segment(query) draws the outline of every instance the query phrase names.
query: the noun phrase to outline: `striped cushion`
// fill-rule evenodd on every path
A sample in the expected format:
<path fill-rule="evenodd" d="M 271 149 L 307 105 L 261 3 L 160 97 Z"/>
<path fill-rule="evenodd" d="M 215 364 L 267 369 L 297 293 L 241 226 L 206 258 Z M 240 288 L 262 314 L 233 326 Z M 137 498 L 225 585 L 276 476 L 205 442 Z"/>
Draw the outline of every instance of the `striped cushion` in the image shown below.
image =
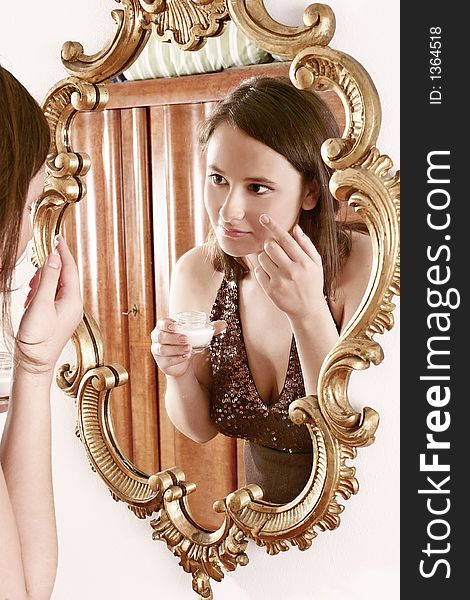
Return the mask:
<path fill-rule="evenodd" d="M 231 21 L 222 35 L 214 38 L 209 38 L 204 46 L 199 51 L 184 51 L 169 43 L 161 43 L 152 35 L 138 59 L 123 74 L 127 80 L 139 80 L 186 75 L 219 71 L 230 67 L 272 62 L 273 58 L 269 53 L 256 47 Z"/>

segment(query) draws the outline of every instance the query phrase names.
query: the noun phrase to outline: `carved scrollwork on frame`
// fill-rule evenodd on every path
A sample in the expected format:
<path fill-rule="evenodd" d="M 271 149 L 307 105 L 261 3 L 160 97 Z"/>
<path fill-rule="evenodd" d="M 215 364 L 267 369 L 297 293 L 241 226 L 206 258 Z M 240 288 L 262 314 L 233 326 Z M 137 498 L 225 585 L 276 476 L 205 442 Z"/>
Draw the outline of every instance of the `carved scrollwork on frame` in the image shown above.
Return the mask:
<path fill-rule="evenodd" d="M 156 0 L 150 1 L 140 0 L 140 4 L 143 10 L 146 23 L 145 27 L 150 27 L 155 36 L 162 42 L 170 41 L 183 50 L 198 50 L 205 44 L 206 38 L 219 35 L 222 33 L 228 21 L 228 11 L 225 0 Z"/>
<path fill-rule="evenodd" d="M 335 16 L 331 8 L 324 4 L 315 3 L 310 5 L 305 9 L 303 17 L 304 27 L 291 27 L 278 23 L 269 16 L 264 6 L 263 0 L 227 0 L 231 18 L 236 25 L 243 33 L 260 47 L 273 54 L 292 58 L 300 51 L 309 46 L 326 46 L 332 39 L 336 24 Z"/>
<path fill-rule="evenodd" d="M 224 571 L 232 571 L 238 566 L 248 565 L 249 560 L 245 552 L 248 542 L 246 535 L 237 526 L 227 514 L 223 523 L 214 533 L 203 530 L 191 519 L 187 499 L 189 494 L 195 491 L 195 485 L 185 481 L 184 473 L 175 467 L 149 478 L 150 488 L 162 494 L 163 504 L 150 524 L 154 531 L 152 539 L 165 541 L 168 547 L 180 560 L 180 564 L 186 572 L 191 573 L 193 577 L 193 589 L 198 593 L 200 598 L 213 598 L 209 580 L 220 581 L 224 578 Z"/>
<path fill-rule="evenodd" d="M 340 170 L 357 162 L 376 142 L 381 124 L 381 108 L 377 92 L 373 83 L 366 71 L 354 59 L 343 53 L 325 47 L 311 47 L 303 50 L 296 56 L 291 65 L 291 79 L 295 85 L 301 89 L 313 89 L 319 91 L 332 88 L 339 96 L 345 109 L 346 125 L 342 138 L 326 140 L 322 148 L 322 158 L 327 165 L 334 169 Z"/>
<path fill-rule="evenodd" d="M 150 515 L 161 506 L 162 494 L 157 491 L 153 491 L 148 482 L 148 475 L 140 472 L 123 457 L 113 434 L 109 404 L 111 393 L 115 388 L 126 383 L 128 379 L 128 373 L 119 365 L 108 365 L 88 370 L 81 380 L 77 396 L 78 420 L 78 434 L 86 449 L 90 463 L 93 469 L 99 473 L 105 481 L 114 499 L 126 502 L 131 510 L 140 518 Z"/>
<path fill-rule="evenodd" d="M 69 74 L 91 83 L 99 83 L 107 81 L 118 75 L 133 63 L 145 45 L 150 33 L 144 26 L 145 19 L 140 7 L 138 0 L 117 0 L 123 5 L 123 9 L 111 11 L 112 16 L 116 24 L 116 29 L 114 37 L 104 49 L 92 55 L 85 55 L 83 46 L 78 42 L 68 41 L 63 45 L 61 55 L 63 64 Z"/>
<path fill-rule="evenodd" d="M 316 534 L 315 527 L 322 531 L 339 527 L 339 515 L 344 508 L 336 501 L 336 495 L 340 495 L 343 499 L 347 499 L 358 491 L 358 484 L 355 478 L 355 469 L 346 465 L 346 460 L 356 457 L 354 444 L 341 444 L 331 431 L 328 422 L 323 416 L 317 398 L 311 395 L 292 402 L 289 411 L 290 417 L 298 425 L 307 424 L 312 440 L 314 461 L 310 478 L 303 492 L 293 501 L 282 506 L 275 506 L 258 501 L 254 495 L 245 493 L 246 488 L 235 492 L 226 498 L 226 510 L 238 527 L 242 530 L 260 546 L 264 546 L 269 554 L 275 554 L 289 549 L 289 544 L 303 550 L 309 548 Z M 262 496 L 259 489 L 258 498 Z"/>
<path fill-rule="evenodd" d="M 85 196 L 86 190 L 82 178 L 89 170 L 91 163 L 90 157 L 86 154 L 73 151 L 69 138 L 70 128 L 73 117 L 77 110 L 89 110 L 102 108 L 108 100 L 107 93 L 103 86 L 97 86 L 72 77 L 58 82 L 49 92 L 43 105 L 43 109 L 51 129 L 51 145 L 46 164 L 46 175 L 44 192 L 40 199 L 35 203 L 33 212 L 35 261 L 36 266 L 41 266 L 52 249 L 54 238 L 61 230 L 67 213 L 73 205 Z M 76 363 L 73 367 L 69 365 L 62 365 L 57 376 L 57 384 L 67 393 L 76 397 L 80 382 L 88 370 L 102 364 L 103 358 L 103 345 L 99 329 L 93 317 L 85 312 L 83 319 L 72 337 L 76 350 Z"/>
<path fill-rule="evenodd" d="M 373 443 L 379 416 L 371 407 L 357 413 L 348 402 L 348 386 L 351 373 L 382 362 L 383 351 L 373 337 L 393 327 L 393 296 L 399 294 L 399 173 L 392 174 L 392 161 L 375 147 L 380 128 L 381 112 L 377 90 L 364 68 L 350 56 L 327 47 L 335 30 L 335 16 L 328 6 L 315 3 L 305 10 L 303 27 L 289 27 L 275 22 L 267 13 L 261 0 L 120 0 L 123 8 L 112 13 L 117 25 L 116 35 L 106 49 L 87 57 L 80 43 L 70 41 L 63 45 L 62 62 L 71 76 L 52 87 L 43 106 L 52 134 L 44 196 L 34 206 L 34 231 L 37 264 L 41 265 L 52 248 L 54 236 L 61 231 L 66 213 L 87 194 L 81 177 L 90 169 L 90 157 L 73 149 L 70 140 L 71 125 L 77 111 L 104 109 L 108 96 L 104 83 L 128 68 L 142 50 L 151 32 L 160 39 L 191 51 L 200 48 L 208 37 L 220 34 L 229 18 L 263 50 L 291 58 L 290 76 L 293 84 L 302 89 L 333 89 L 342 100 L 347 124 L 340 138 L 323 142 L 322 158 L 334 171 L 329 187 L 336 198 L 354 207 L 368 226 L 375 256 L 368 288 L 355 315 L 322 365 L 317 396 L 298 399 L 289 406 L 292 422 L 307 425 L 312 440 L 314 461 L 311 475 L 302 493 L 290 503 L 280 506 L 263 502 L 261 489 L 253 483 L 214 503 L 214 511 L 224 514 L 224 521 L 217 531 L 207 531 L 192 518 L 187 498 L 196 488 L 177 467 L 151 476 L 141 472 L 126 460 L 115 440 L 108 408 L 112 391 L 127 381 L 127 372 L 119 365 L 106 365 L 100 329 L 87 313 L 73 336 L 77 355 L 76 366 L 62 365 L 58 375 L 58 385 L 77 401 L 79 436 L 85 447 L 92 468 L 99 474 L 115 499 L 123 501 L 140 518 L 152 515 L 153 539 L 164 541 L 193 579 L 193 588 L 200 598 L 212 598 L 210 580 L 221 581 L 225 572 L 248 563 L 247 548 L 248 538 L 274 555 L 295 546 L 302 550 L 309 548 L 319 531 L 332 530 L 340 525 L 341 503 L 359 490 L 354 467 L 349 465 L 358 448 Z"/>
<path fill-rule="evenodd" d="M 229 19 L 226 0 L 115 0 L 123 4 L 123 9 L 112 11 L 112 16 L 117 26 L 114 37 L 104 49 L 92 55 L 85 55 L 83 46 L 78 42 L 68 41 L 63 46 L 61 55 L 63 64 L 69 74 L 91 83 L 100 83 L 108 81 L 115 77 L 131 66 L 145 46 L 152 32 L 161 42 L 171 42 L 184 50 L 197 50 L 203 46 L 207 37 L 220 35 Z"/>

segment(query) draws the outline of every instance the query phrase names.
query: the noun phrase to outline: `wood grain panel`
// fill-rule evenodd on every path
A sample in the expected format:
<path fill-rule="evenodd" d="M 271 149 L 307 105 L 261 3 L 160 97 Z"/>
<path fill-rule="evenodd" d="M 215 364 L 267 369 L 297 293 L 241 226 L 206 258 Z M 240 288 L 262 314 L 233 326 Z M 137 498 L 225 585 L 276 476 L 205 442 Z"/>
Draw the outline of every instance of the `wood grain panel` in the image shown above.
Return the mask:
<path fill-rule="evenodd" d="M 157 404 L 157 389 L 156 366 L 150 350 L 150 334 L 155 324 L 155 309 L 153 277 L 153 242 L 150 191 L 150 172 L 148 144 L 147 109 L 127 109 L 121 111 L 123 191 L 123 207 L 125 226 L 126 273 L 127 283 L 127 303 L 129 334 L 129 371 L 131 375 L 129 384 L 132 415 L 133 462 L 142 471 L 149 474 L 156 473 L 160 468 L 158 452 L 159 442 Z"/>
<path fill-rule="evenodd" d="M 218 73 L 201 74 L 177 77 L 115 83 L 108 85 L 110 97 L 107 108 L 127 108 L 148 106 L 152 107 L 181 104 L 210 102 L 219 100 L 226 96 L 228 90 L 237 85 L 243 80 L 254 75 L 261 76 L 288 76 L 290 63 L 284 62 L 278 62 L 237 68 L 231 68 Z"/>
<path fill-rule="evenodd" d="M 92 157 L 92 168 L 86 176 L 87 195 L 72 211 L 72 222 L 67 225 L 66 234 L 71 240 L 79 271 L 85 308 L 98 321 L 105 343 L 105 361 L 109 363 L 118 362 L 129 370 L 129 341 L 128 318 L 121 314 L 127 310 L 126 258 L 122 198 L 121 137 L 121 124 L 119 111 L 106 111 L 97 113 L 78 113 L 72 127 L 72 145 L 78 151 L 86 152 Z M 113 425 L 118 443 L 127 457 L 133 461 L 132 438 L 132 414 L 130 400 L 130 388 L 128 384 L 118 388 L 113 392 L 111 408 Z"/>
<path fill-rule="evenodd" d="M 150 110 L 149 117 L 149 142 L 151 161 L 152 185 L 152 212 L 154 251 L 154 268 L 155 296 L 154 300 L 156 309 L 155 320 L 168 315 L 168 298 L 170 286 L 170 270 L 171 266 L 170 253 L 170 239 L 169 216 L 167 208 L 168 189 L 167 172 L 165 164 L 166 154 L 166 136 L 168 132 L 164 129 L 165 107 L 159 107 Z M 159 436 L 161 465 L 162 469 L 177 466 L 174 444 L 174 429 L 166 413 L 164 404 L 165 376 L 157 369 L 158 389 L 158 411 L 160 427 Z"/>

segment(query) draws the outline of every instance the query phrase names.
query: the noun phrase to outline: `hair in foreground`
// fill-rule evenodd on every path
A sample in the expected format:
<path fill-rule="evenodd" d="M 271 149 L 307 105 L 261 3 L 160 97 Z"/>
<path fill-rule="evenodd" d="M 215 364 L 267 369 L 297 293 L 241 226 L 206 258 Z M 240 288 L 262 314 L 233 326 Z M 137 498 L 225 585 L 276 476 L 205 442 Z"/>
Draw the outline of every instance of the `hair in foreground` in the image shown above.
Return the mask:
<path fill-rule="evenodd" d="M 39 105 L 20 82 L 8 71 L 0 65 L 0 299 L 1 309 L 0 318 L 3 331 L 11 334 L 11 323 L 9 315 L 9 299 L 12 281 L 12 276 L 16 261 L 23 214 L 30 182 L 45 161 L 50 148 L 50 133 L 47 121 Z"/>
<path fill-rule="evenodd" d="M 204 153 L 216 128 L 223 123 L 228 123 L 284 156 L 308 183 L 316 179 L 320 185 L 320 194 L 316 206 L 310 210 L 302 210 L 299 219 L 300 226 L 313 242 L 322 258 L 324 274 L 324 294 L 328 297 L 334 296 L 338 276 L 345 258 L 350 254 L 352 230 L 368 231 L 363 224 L 349 224 L 336 220 L 340 204 L 329 191 L 329 182 L 332 172 L 322 160 L 320 149 L 326 139 L 340 137 L 337 123 L 325 102 L 314 92 L 299 90 L 287 78 L 253 77 L 242 83 L 228 97 L 221 101 L 204 123 L 200 135 L 200 143 Z M 248 271 L 242 262 L 224 252 L 218 244 L 214 233 L 210 232 L 208 241 L 213 265 L 216 270 L 224 272 L 227 278 L 242 279 Z"/>

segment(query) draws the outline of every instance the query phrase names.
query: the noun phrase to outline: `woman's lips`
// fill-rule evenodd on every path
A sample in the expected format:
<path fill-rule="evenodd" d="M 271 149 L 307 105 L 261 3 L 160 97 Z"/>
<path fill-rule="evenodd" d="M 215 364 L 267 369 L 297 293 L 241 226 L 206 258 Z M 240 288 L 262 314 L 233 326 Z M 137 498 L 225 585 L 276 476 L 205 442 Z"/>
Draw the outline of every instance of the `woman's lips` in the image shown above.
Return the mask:
<path fill-rule="evenodd" d="M 234 238 L 238 238 L 243 237 L 249 234 L 251 232 L 247 231 L 239 230 L 235 228 L 227 227 L 219 224 L 219 228 L 223 235 L 227 237 Z"/>

